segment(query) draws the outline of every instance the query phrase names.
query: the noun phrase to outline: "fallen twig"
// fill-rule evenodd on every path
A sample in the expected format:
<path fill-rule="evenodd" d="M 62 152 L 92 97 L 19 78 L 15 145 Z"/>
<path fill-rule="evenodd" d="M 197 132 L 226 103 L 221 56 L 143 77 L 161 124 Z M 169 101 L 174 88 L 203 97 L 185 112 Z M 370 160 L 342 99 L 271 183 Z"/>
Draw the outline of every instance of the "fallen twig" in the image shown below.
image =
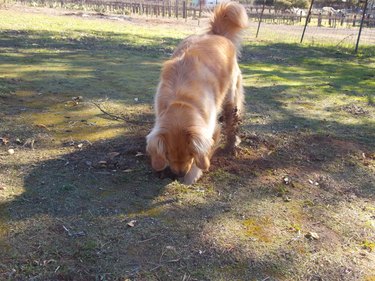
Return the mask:
<path fill-rule="evenodd" d="M 24 142 L 23 147 L 30 147 L 33 151 L 34 149 L 34 147 L 35 139 L 31 138 L 29 138 Z"/>
<path fill-rule="evenodd" d="M 119 120 L 128 121 L 125 118 L 117 115 L 115 115 L 104 110 L 101 105 L 95 102 L 90 102 L 94 105 L 104 114 L 110 117 L 114 120 Z"/>
<path fill-rule="evenodd" d="M 157 235 L 152 237 L 151 237 L 147 239 L 138 241 L 138 243 L 142 243 L 147 242 L 156 238 L 160 236 Z"/>
<path fill-rule="evenodd" d="M 159 269 L 159 268 L 164 266 L 169 263 L 175 263 L 180 261 L 181 260 L 179 257 L 178 259 L 174 259 L 166 261 L 162 263 L 156 264 L 157 265 L 155 267 L 149 270 L 149 272 L 155 271 L 155 270 Z M 155 264 L 156 263 L 149 263 L 151 264 Z"/>
<path fill-rule="evenodd" d="M 108 116 L 112 119 L 117 121 L 121 120 L 127 122 L 127 123 L 140 124 L 148 124 L 152 123 L 151 121 L 133 120 L 124 116 L 122 116 L 116 115 L 105 110 L 101 104 L 92 101 L 91 103 L 97 107 L 102 113 Z"/>

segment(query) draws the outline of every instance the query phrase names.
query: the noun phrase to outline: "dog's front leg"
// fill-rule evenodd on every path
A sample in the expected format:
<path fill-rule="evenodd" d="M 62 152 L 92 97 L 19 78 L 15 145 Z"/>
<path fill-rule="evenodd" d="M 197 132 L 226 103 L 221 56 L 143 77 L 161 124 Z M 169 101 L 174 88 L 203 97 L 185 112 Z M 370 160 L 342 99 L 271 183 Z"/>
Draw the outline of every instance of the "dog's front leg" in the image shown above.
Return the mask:
<path fill-rule="evenodd" d="M 225 127 L 224 125 L 226 137 L 227 137 L 225 150 L 230 153 L 235 154 L 237 148 L 241 141 L 238 135 L 239 127 L 241 120 L 241 116 L 243 112 L 244 98 L 244 93 L 242 83 L 242 76 L 238 68 L 238 75 L 233 79 L 231 91 L 229 93 L 229 97 L 224 105 L 223 116 Z"/>
<path fill-rule="evenodd" d="M 191 185 L 195 183 L 201 177 L 203 173 L 201 169 L 196 166 L 194 162 L 189 172 L 185 175 L 182 181 L 183 183 L 187 185 Z"/>
<path fill-rule="evenodd" d="M 240 119 L 237 108 L 230 104 L 227 104 L 224 109 L 224 118 L 225 126 L 226 142 L 225 151 L 229 153 L 235 154 L 236 149 L 240 143 L 242 141 L 241 140 L 238 136 L 238 134 Z"/>

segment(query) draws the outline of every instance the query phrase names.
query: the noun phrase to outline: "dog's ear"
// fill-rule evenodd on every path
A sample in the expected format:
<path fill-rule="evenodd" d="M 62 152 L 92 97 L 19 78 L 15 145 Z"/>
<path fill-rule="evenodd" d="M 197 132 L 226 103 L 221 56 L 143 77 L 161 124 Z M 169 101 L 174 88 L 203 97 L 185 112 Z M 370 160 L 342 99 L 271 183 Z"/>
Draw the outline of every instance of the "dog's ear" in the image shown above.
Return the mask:
<path fill-rule="evenodd" d="M 195 162 L 198 168 L 199 168 L 205 171 L 209 169 L 210 165 L 210 161 L 209 156 L 213 143 L 213 141 L 211 137 L 206 137 L 202 131 L 198 130 L 194 130 L 190 131 L 188 135 L 189 135 L 191 148 L 193 152 Z"/>
<path fill-rule="evenodd" d="M 204 171 L 208 171 L 208 170 L 210 166 L 210 159 L 205 155 L 196 155 L 194 158 L 195 162 L 197 167 Z"/>
<path fill-rule="evenodd" d="M 160 171 L 164 170 L 167 166 L 167 163 L 165 158 L 157 154 L 153 155 L 151 155 L 151 164 L 154 170 L 156 171 Z"/>
<path fill-rule="evenodd" d="M 147 145 L 146 149 L 149 154 L 151 157 L 151 164 L 154 170 L 159 171 L 160 171 L 164 170 L 167 166 L 166 153 L 166 149 L 165 140 L 162 134 L 152 131 L 147 137 Z"/>

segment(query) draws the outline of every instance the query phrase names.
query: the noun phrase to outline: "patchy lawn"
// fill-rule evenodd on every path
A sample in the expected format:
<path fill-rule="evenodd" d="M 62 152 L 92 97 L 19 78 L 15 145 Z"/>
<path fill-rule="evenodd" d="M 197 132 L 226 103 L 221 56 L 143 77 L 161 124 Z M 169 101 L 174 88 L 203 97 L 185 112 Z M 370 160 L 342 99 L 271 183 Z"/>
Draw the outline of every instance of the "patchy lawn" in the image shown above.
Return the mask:
<path fill-rule="evenodd" d="M 171 21 L 165 23 L 156 19 L 125 19 L 118 21 L 91 17 L 83 18 L 55 10 L 8 8 L 0 11 L 0 280 L 304 280 L 375 280 L 375 47 L 369 47 L 359 56 L 328 46 L 310 46 L 253 40 L 253 34 L 247 33 L 241 60 L 246 92 L 247 111 L 242 128 L 242 148 L 237 158 L 219 154 L 214 157 L 212 169 L 195 186 L 187 187 L 168 179 L 158 179 L 152 172 L 144 152 L 145 136 L 152 126 L 153 118 L 152 102 L 162 63 L 182 38 L 198 30 L 197 26 Z M 121 117 L 118 121 L 99 110 L 98 106 L 106 112 Z"/>

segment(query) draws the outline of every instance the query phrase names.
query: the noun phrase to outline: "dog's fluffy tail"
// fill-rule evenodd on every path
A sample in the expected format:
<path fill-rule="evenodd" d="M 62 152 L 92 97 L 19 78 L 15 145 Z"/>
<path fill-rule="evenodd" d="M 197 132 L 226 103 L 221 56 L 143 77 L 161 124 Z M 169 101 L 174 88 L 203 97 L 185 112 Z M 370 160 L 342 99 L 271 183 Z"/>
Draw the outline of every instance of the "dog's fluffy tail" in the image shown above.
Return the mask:
<path fill-rule="evenodd" d="M 212 34 L 224 36 L 230 40 L 238 47 L 240 43 L 241 39 L 241 31 L 248 26 L 248 17 L 245 9 L 242 5 L 235 2 L 225 2 L 220 4 L 215 8 L 210 21 L 210 26 L 208 34 Z"/>

